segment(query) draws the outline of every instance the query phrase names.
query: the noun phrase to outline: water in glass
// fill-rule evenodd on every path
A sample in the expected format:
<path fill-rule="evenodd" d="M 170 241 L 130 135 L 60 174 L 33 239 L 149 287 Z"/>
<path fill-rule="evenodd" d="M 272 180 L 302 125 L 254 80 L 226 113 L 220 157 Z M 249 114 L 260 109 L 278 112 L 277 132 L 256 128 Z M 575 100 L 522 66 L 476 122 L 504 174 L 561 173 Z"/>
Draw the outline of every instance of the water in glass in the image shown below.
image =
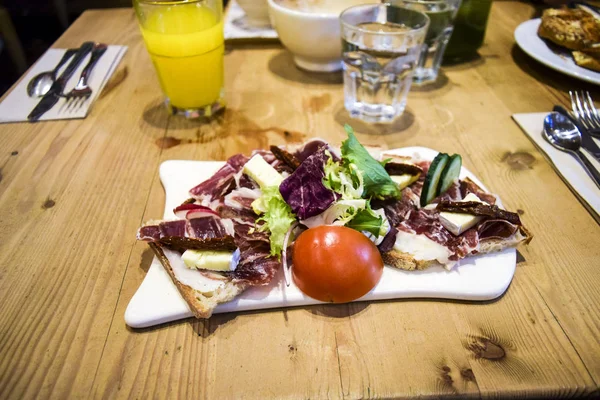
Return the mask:
<path fill-rule="evenodd" d="M 342 39 L 343 55 L 345 106 L 352 116 L 374 123 L 391 121 L 403 113 L 406 103 L 407 94 L 410 88 L 411 81 L 418 57 L 420 46 L 416 43 L 411 47 L 404 45 L 405 38 L 401 36 L 368 35 L 362 36 L 358 33 Z M 374 31 L 394 33 L 411 31 L 405 25 L 387 22 L 383 23 L 370 22 L 357 25 L 359 29 Z"/>

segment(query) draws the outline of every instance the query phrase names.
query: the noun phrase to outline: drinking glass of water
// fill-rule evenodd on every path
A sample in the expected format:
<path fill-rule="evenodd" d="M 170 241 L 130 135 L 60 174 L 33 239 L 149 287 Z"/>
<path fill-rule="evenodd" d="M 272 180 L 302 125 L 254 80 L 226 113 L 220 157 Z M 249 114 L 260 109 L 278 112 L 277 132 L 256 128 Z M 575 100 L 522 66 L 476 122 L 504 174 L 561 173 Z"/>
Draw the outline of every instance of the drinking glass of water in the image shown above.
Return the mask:
<path fill-rule="evenodd" d="M 434 82 L 437 78 L 445 49 L 449 41 L 453 31 L 454 21 L 462 0 L 391 0 L 391 3 L 397 6 L 419 11 L 425 13 L 430 19 L 430 25 L 426 35 L 425 42 L 422 47 L 417 68 L 413 78 L 414 83 L 419 84 Z"/>
<path fill-rule="evenodd" d="M 345 107 L 353 118 L 357 118 L 372 123 L 384 123 L 391 122 L 402 114 L 406 106 L 407 97 L 429 23 L 426 13 L 385 4 L 358 5 L 347 9 L 340 15 L 342 36 L 344 83 L 344 97 Z"/>

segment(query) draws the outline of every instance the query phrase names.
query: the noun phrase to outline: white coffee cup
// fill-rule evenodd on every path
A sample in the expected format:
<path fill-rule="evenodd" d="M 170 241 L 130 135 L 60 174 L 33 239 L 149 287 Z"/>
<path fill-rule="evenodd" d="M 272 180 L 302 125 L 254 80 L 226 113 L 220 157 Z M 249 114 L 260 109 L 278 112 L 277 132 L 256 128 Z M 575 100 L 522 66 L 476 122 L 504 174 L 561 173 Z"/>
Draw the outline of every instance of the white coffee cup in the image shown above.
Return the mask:
<path fill-rule="evenodd" d="M 339 16 L 343 10 L 357 4 L 376 3 L 381 2 L 374 0 L 268 0 L 269 13 L 273 27 L 275 28 L 282 43 L 293 55 L 294 61 L 299 68 L 311 71 L 324 72 L 333 72 L 341 69 L 341 40 Z"/>

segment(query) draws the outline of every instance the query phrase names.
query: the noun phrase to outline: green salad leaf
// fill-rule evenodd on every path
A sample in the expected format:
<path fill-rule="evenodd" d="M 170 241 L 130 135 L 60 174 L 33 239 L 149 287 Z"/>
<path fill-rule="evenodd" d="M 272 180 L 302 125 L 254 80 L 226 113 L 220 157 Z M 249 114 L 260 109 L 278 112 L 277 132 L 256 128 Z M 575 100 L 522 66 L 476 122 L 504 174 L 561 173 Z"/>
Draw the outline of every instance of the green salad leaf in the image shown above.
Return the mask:
<path fill-rule="evenodd" d="M 369 207 L 360 210 L 352 220 L 346 224 L 346 226 L 359 231 L 364 231 L 368 232 L 372 234 L 376 237 L 380 236 L 381 232 L 384 222 L 384 218 L 376 213 Z"/>
<path fill-rule="evenodd" d="M 296 217 L 289 206 L 282 197 L 278 186 L 270 186 L 262 190 L 262 195 L 251 204 L 255 211 L 264 212 L 264 215 L 257 220 L 257 222 L 266 222 L 258 227 L 259 231 L 263 232 L 268 230 L 270 233 L 270 241 L 271 255 L 280 257 L 283 247 L 285 236 L 292 224 L 296 221 Z"/>
<path fill-rule="evenodd" d="M 397 184 L 393 182 L 383 165 L 372 157 L 369 153 L 359 142 L 356 137 L 352 128 L 346 124 L 345 129 L 349 138 L 342 143 L 341 149 L 343 164 L 349 166 L 353 165 L 361 173 L 364 183 L 364 188 L 363 197 L 371 197 L 380 199 L 391 198 L 399 198 L 401 193 Z"/>
<path fill-rule="evenodd" d="M 325 187 L 337 193 L 341 194 L 342 199 L 347 200 L 360 199 L 364 191 L 364 180 L 361 172 L 353 165 L 346 166 L 338 162 L 334 162 L 330 155 L 324 168 L 325 178 L 324 176 L 323 183 Z"/>
<path fill-rule="evenodd" d="M 322 213 L 301 221 L 306 226 L 309 228 L 315 227 L 321 225 L 344 225 L 355 217 L 360 210 L 364 209 L 367 205 L 367 200 L 363 199 L 356 199 L 348 200 L 340 199 Z"/>
<path fill-rule="evenodd" d="M 362 199 L 350 200 L 346 200 L 342 199 L 342 200 L 337 201 L 334 205 L 330 207 L 331 213 L 330 219 L 335 222 L 344 225 L 356 217 L 357 214 L 367 206 L 367 201 Z"/>

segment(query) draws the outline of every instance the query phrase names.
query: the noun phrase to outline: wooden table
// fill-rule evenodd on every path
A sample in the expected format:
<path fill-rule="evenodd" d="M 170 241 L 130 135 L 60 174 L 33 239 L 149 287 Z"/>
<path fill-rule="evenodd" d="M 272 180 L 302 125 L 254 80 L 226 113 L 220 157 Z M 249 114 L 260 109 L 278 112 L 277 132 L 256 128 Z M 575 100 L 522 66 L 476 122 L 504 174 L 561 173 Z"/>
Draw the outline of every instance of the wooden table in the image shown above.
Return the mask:
<path fill-rule="evenodd" d="M 441 84 L 430 90 L 411 91 L 406 118 L 384 130 L 354 123 L 363 142 L 388 148 L 421 145 L 463 155 L 465 165 L 501 196 L 508 209 L 517 210 L 535 237 L 529 246 L 520 248 L 515 278 L 504 297 L 483 303 L 429 300 L 406 300 L 305 307 L 283 310 L 217 315 L 205 321 L 191 319 L 137 331 L 124 325 L 125 308 L 145 276 L 153 255 L 145 244 L 134 240 L 140 222 L 163 215 L 164 193 L 158 178 L 158 164 L 169 159 L 221 160 L 237 152 L 319 136 L 338 143 L 344 136 L 342 124 L 349 120 L 343 110 L 340 76 L 300 73 L 280 45 L 230 45 L 226 58 L 228 112 L 208 125 L 168 116 L 161 103 L 161 92 L 131 9 L 85 12 L 54 46 L 77 46 L 85 39 L 128 45 L 129 50 L 112 81 L 85 120 L 0 125 L 0 398 L 259 398 L 371 398 L 456 396 L 460 397 L 597 395 L 600 378 L 600 227 L 509 116 L 514 113 L 549 111 L 556 102 L 567 106 L 566 90 L 589 88 L 600 98 L 598 88 L 556 73 L 529 58 L 516 47 L 512 34 L 518 24 L 536 15 L 533 6 L 524 2 L 495 2 L 481 58 L 470 63 L 444 68 Z"/>

